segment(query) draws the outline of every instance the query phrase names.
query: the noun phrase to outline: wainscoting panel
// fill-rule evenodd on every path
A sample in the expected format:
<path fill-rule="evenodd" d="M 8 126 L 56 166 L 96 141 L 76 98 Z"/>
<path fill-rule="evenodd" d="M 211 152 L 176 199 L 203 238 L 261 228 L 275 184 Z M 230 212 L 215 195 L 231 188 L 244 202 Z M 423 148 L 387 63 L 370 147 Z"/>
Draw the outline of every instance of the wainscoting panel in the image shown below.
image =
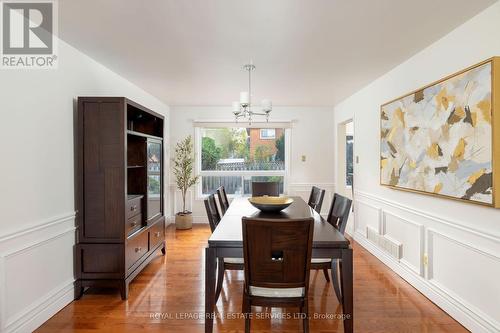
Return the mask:
<path fill-rule="evenodd" d="M 424 229 L 423 225 L 411 221 L 395 214 L 385 211 L 383 213 L 383 235 L 387 236 L 398 241 L 403 244 L 402 257 L 399 263 L 406 265 L 416 273 L 422 276 L 424 275 L 424 266 L 423 262 L 424 250 Z"/>
<path fill-rule="evenodd" d="M 31 332 L 57 312 L 72 301 L 74 297 L 73 249 L 75 242 L 75 213 L 71 213 L 39 223 L 40 224 L 0 238 L 0 279 L 4 287 L 0 291 L 0 332 Z"/>
<path fill-rule="evenodd" d="M 492 315 L 490 321 L 500 322 L 500 284 L 498 283 L 500 274 L 500 253 L 490 253 L 444 234 L 434 229 L 428 229 L 427 234 L 429 253 L 429 270 L 428 279 L 435 287 L 456 299 L 460 299 L 463 304 L 468 304 L 467 308 L 472 308 L 472 304 L 477 304 L 475 312 Z M 484 273 L 486 266 L 489 274 Z M 465 284 L 469 288 L 462 288 Z"/>
<path fill-rule="evenodd" d="M 398 274 L 466 327 L 473 332 L 500 332 L 500 314 L 498 302 L 500 298 L 500 285 L 497 280 L 500 275 L 500 237 L 471 228 L 465 228 L 459 223 L 431 215 L 427 212 L 414 209 L 363 191 L 355 191 L 355 226 L 354 239 Z M 376 231 L 376 224 L 380 224 L 380 234 L 400 242 L 403 247 L 403 254 L 400 260 L 389 255 L 377 243 L 367 240 L 365 227 L 369 226 Z"/>
<path fill-rule="evenodd" d="M 366 238 L 367 237 L 366 230 L 367 226 L 369 226 L 376 230 L 380 234 L 382 234 L 381 213 L 380 207 L 369 203 L 365 201 L 356 199 L 354 202 L 355 206 L 354 223 L 354 233 L 358 233 L 362 235 Z"/>

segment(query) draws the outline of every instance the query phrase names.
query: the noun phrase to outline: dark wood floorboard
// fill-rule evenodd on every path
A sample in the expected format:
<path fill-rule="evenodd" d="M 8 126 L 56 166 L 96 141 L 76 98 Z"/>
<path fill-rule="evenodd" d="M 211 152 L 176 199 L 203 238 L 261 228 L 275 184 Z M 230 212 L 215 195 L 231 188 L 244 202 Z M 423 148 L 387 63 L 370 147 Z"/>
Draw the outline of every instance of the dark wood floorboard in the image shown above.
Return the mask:
<path fill-rule="evenodd" d="M 204 310 L 204 268 L 203 251 L 210 233 L 208 225 L 195 225 L 192 230 L 178 231 L 172 226 L 167 227 L 167 256 L 163 257 L 159 251 L 157 256 L 130 285 L 129 301 L 122 301 L 117 290 L 89 290 L 80 301 L 72 302 L 39 328 L 36 332 L 90 332 L 167 332 L 192 333 L 204 331 L 202 314 Z M 388 332 L 448 332 L 453 333 L 468 332 L 462 326 L 360 246 L 354 243 L 354 293 L 355 331 L 363 333 Z M 310 332 L 343 332 L 342 322 L 330 315 L 341 313 L 332 286 L 326 283 L 322 271 L 311 273 L 310 298 Z M 226 272 L 224 287 L 217 305 L 218 317 L 213 332 L 241 332 L 244 328 L 244 320 L 238 317 L 241 310 L 243 272 Z M 253 319 L 251 332 L 301 332 L 301 320 L 293 317 L 296 309 L 271 309 L 254 308 L 254 314 L 259 313 L 262 319 Z"/>

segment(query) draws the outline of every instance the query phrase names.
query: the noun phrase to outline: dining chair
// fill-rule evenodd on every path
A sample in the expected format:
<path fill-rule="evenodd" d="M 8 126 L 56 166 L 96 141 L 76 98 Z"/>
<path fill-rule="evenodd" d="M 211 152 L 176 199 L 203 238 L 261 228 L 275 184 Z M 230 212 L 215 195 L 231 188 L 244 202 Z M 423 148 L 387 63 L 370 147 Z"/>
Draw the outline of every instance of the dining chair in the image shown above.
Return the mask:
<path fill-rule="evenodd" d="M 314 218 L 292 219 L 280 221 L 248 217 L 242 217 L 242 226 L 245 279 L 243 297 L 243 311 L 245 319 L 245 332 L 250 332 L 250 318 L 253 306 L 280 307 L 298 307 L 304 315 L 303 322 L 303 332 L 309 332 L 308 292 L 314 223 Z"/>
<path fill-rule="evenodd" d="M 222 215 L 224 215 L 229 207 L 229 203 L 226 192 L 224 186 L 220 186 L 217 190 L 218 198 L 219 198 L 219 202 L 221 209 Z"/>
<path fill-rule="evenodd" d="M 221 217 L 217 208 L 216 202 L 214 194 L 210 194 L 207 198 L 204 199 L 204 202 L 210 227 L 212 233 L 214 231 L 221 219 Z"/>
<path fill-rule="evenodd" d="M 343 235 L 344 235 L 352 203 L 352 200 L 339 194 L 335 193 L 330 208 L 327 218 L 327 222 L 337 229 Z M 339 278 L 339 274 L 342 268 L 342 262 L 335 258 L 332 266 L 332 259 L 328 258 L 315 258 L 311 260 L 311 269 L 318 270 L 323 270 L 324 275 L 327 282 L 331 282 L 328 274 L 328 270 L 331 269 L 332 281 L 335 293 L 340 303 L 341 297 Z"/>
<path fill-rule="evenodd" d="M 216 303 L 221 293 L 223 283 L 224 275 L 225 270 L 244 270 L 243 262 L 243 258 L 218 258 L 218 271 L 215 301 Z M 216 203 L 215 196 L 214 194 L 210 194 L 204 201 L 207 214 L 210 226 L 211 232 L 213 233 L 219 223 L 221 219 Z"/>
<path fill-rule="evenodd" d="M 320 215 L 325 192 L 326 191 L 315 186 L 313 186 L 311 190 L 310 197 L 309 195 L 308 205 L 312 208 Z"/>
<path fill-rule="evenodd" d="M 265 195 L 270 196 L 278 196 L 280 195 L 279 190 L 279 182 L 252 182 L 252 197 L 265 196 Z"/>

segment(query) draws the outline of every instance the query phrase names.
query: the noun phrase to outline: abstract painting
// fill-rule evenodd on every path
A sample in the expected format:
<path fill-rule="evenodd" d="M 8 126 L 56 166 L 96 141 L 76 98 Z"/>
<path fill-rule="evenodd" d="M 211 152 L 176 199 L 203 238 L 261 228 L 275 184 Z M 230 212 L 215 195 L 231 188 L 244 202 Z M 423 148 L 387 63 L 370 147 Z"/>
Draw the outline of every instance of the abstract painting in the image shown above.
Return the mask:
<path fill-rule="evenodd" d="M 429 193 L 482 204 L 493 205 L 492 116 L 492 62 L 486 62 L 381 106 L 381 139 L 380 154 L 381 184 L 400 189 Z"/>

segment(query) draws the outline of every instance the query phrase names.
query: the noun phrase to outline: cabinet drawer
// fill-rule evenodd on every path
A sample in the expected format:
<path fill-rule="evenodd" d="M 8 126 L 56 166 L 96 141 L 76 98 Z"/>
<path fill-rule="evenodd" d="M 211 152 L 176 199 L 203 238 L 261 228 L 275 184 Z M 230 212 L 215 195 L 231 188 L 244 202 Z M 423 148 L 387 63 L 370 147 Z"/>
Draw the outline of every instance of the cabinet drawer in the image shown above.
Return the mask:
<path fill-rule="evenodd" d="M 148 247 L 148 232 L 142 232 L 127 240 L 126 253 L 126 263 L 127 269 L 129 268 L 148 252 L 149 248 Z"/>
<path fill-rule="evenodd" d="M 159 244 L 163 242 L 165 229 L 164 228 L 164 220 L 162 219 L 156 223 L 149 229 L 150 245 L 150 249 L 152 249 Z"/>
<path fill-rule="evenodd" d="M 139 215 L 142 213 L 142 196 L 137 196 L 139 197 L 134 197 L 127 200 L 126 207 L 126 211 L 127 219 L 129 219 L 134 216 Z"/>
<path fill-rule="evenodd" d="M 142 214 L 139 214 L 127 220 L 126 225 L 126 233 L 128 236 L 132 234 L 136 231 L 140 229 L 142 226 Z"/>

